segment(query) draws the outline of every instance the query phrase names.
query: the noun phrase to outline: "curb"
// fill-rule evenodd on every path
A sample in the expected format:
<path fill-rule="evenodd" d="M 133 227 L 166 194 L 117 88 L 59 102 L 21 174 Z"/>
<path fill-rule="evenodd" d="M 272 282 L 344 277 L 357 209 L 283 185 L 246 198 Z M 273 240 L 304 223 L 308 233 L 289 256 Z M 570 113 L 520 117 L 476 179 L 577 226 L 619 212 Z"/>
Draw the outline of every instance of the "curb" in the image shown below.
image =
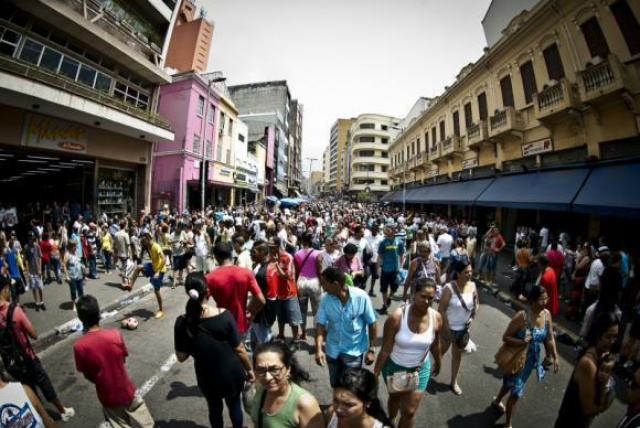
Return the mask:
<path fill-rule="evenodd" d="M 32 346 L 35 352 L 39 353 L 61 341 L 76 331 L 74 328 L 80 321 L 77 317 L 40 335 L 36 341 L 32 342 Z M 149 283 L 126 295 L 121 298 L 101 308 L 101 312 L 102 319 L 110 318 L 110 312 L 119 311 L 136 302 L 153 291 L 153 286 Z"/>
<path fill-rule="evenodd" d="M 500 290 L 500 288 L 484 282 L 476 278 L 474 281 L 496 298 L 502 302 L 508 304 L 513 308 L 517 310 L 526 310 L 527 306 L 522 302 L 514 298 L 508 293 Z M 553 326 L 554 331 L 559 332 L 567 336 L 570 341 L 570 345 L 573 346 L 578 342 L 579 336 L 559 323 L 554 321 Z"/>

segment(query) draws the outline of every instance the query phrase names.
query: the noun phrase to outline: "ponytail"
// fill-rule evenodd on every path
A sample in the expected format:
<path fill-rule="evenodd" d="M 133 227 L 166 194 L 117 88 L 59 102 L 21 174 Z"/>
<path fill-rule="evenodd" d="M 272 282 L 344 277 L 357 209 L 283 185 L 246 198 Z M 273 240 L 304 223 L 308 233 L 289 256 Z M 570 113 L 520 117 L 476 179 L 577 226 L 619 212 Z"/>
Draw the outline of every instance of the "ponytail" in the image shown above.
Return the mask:
<path fill-rule="evenodd" d="M 193 335 L 197 332 L 202 316 L 202 302 L 207 298 L 207 287 L 203 272 L 193 272 L 188 274 L 185 281 L 185 290 L 190 298 L 186 304 L 185 315 L 189 332 Z"/>

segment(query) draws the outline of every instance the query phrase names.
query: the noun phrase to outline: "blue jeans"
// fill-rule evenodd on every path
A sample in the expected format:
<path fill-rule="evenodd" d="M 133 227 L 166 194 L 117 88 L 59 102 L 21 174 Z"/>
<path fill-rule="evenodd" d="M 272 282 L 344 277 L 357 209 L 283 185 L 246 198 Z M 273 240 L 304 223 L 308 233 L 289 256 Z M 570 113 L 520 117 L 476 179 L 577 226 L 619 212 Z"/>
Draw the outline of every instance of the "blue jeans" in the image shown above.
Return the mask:
<path fill-rule="evenodd" d="M 216 396 L 212 396 L 208 394 L 204 394 L 208 404 L 210 424 L 212 428 L 224 428 L 223 417 L 223 399 L 229 411 L 229 415 L 233 428 L 243 428 L 243 416 L 240 393 L 232 397 L 224 398 L 224 399 Z"/>
<path fill-rule="evenodd" d="M 83 281 L 82 279 L 78 280 L 71 279 L 69 284 L 70 288 L 71 296 L 71 300 L 75 302 L 78 296 L 81 297 L 84 295 L 83 290 Z"/>
<path fill-rule="evenodd" d="M 337 358 L 335 359 L 328 356 L 326 357 L 329 370 L 330 379 L 330 383 L 333 389 L 336 387 L 338 381 L 344 372 L 345 371 L 350 368 L 361 368 L 363 363 L 363 355 L 355 356 L 350 355 L 346 354 L 339 354 Z"/>
<path fill-rule="evenodd" d="M 59 258 L 56 258 L 52 257 L 50 262 L 55 274 L 56 279 L 60 281 L 61 275 L 61 262 Z"/>
<path fill-rule="evenodd" d="M 96 256 L 94 255 L 89 255 L 87 258 L 88 265 L 89 269 L 89 276 L 92 280 L 97 278 L 97 269 Z"/>

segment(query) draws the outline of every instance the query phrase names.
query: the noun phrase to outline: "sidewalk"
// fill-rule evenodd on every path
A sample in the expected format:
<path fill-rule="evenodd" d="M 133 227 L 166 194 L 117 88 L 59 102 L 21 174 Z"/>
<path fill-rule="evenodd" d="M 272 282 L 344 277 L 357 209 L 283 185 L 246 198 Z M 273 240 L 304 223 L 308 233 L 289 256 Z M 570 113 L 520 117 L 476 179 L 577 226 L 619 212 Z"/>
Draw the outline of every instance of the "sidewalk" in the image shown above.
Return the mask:
<path fill-rule="evenodd" d="M 36 352 L 43 350 L 59 340 L 63 339 L 77 320 L 77 315 L 73 310 L 71 301 L 69 285 L 64 280 L 61 285 L 54 281 L 44 287 L 44 300 L 47 310 L 36 312 L 33 294 L 30 290 L 21 296 L 20 303 L 24 305 L 25 313 L 35 328 L 39 338 L 32 342 Z M 84 283 L 84 293 L 93 295 L 99 302 L 103 313 L 120 309 L 136 301 L 153 290 L 145 277 L 140 277 L 136 283 L 134 290 L 130 293 L 122 290 L 120 286 L 121 281 L 118 271 L 113 271 L 107 276 L 100 267 L 97 280 L 86 279 Z"/>
<path fill-rule="evenodd" d="M 509 290 L 514 273 L 510 265 L 513 257 L 513 248 L 505 248 L 499 255 L 497 271 L 495 280 L 498 286 L 497 287 L 476 279 L 478 283 L 504 302 L 509 302 L 513 308 L 523 309 L 528 306 L 519 301 L 513 296 Z M 559 290 L 560 298 L 558 314 L 554 318 L 554 328 L 565 333 L 570 337 L 573 342 L 577 341 L 579 331 L 581 327 L 581 323 L 564 318 L 564 313 L 565 303 L 564 298 L 561 294 L 563 291 L 561 287 Z"/>

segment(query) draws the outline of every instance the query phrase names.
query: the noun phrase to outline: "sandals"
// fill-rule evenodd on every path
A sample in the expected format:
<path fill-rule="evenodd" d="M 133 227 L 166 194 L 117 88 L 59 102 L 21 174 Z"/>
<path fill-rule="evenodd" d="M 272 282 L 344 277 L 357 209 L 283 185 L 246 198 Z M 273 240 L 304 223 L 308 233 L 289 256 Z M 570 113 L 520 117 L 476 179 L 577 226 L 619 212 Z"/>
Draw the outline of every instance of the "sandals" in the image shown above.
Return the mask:
<path fill-rule="evenodd" d="M 500 413 L 502 414 L 506 413 L 506 409 L 502 402 L 496 403 L 494 397 L 494 400 L 492 400 L 491 405 L 494 408 Z"/>
<path fill-rule="evenodd" d="M 450 388 L 455 395 L 460 396 L 462 395 L 462 391 L 459 386 L 460 385 L 454 384 L 456 385 L 451 385 Z"/>

